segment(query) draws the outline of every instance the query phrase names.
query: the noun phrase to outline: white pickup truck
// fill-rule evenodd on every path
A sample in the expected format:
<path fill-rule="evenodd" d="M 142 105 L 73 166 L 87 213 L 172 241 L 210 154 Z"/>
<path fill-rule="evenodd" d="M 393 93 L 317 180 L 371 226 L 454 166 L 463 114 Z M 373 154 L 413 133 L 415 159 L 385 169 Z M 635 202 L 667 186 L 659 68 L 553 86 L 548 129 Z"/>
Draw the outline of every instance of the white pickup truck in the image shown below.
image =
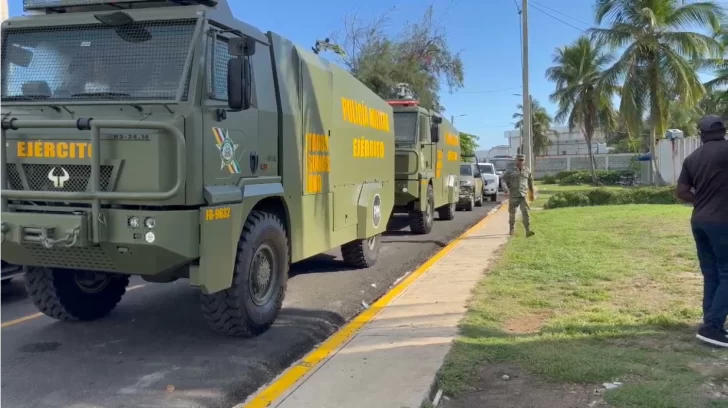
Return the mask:
<path fill-rule="evenodd" d="M 499 188 L 500 184 L 500 176 L 496 172 L 494 165 L 490 163 L 478 163 L 477 165 L 482 177 L 483 181 L 483 197 L 489 197 L 491 201 L 496 201 Z"/>

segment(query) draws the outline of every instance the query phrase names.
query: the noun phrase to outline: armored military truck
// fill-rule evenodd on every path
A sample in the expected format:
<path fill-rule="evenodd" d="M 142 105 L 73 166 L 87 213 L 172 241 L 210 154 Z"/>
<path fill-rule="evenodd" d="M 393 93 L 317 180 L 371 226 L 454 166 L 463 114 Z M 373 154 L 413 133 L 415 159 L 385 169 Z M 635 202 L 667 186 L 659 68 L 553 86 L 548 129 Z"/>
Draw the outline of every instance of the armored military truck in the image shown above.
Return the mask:
<path fill-rule="evenodd" d="M 435 112 L 420 106 L 418 102 L 413 100 L 389 100 L 394 109 L 394 124 L 396 155 L 395 160 L 396 181 L 394 213 L 404 213 L 409 215 L 410 230 L 417 234 L 428 234 L 432 229 L 435 210 L 441 220 L 454 220 L 457 201 L 459 197 L 458 179 L 460 172 L 460 151 L 459 134 L 451 124 Z"/>
<path fill-rule="evenodd" d="M 348 72 L 274 33 L 265 33 L 235 18 L 224 0 L 152 1 L 130 0 L 25 0 L 25 9 L 34 13 L 2 22 L 2 144 L 2 182 L 2 261 L 25 266 L 28 294 L 41 312 L 60 320 L 94 320 L 108 314 L 120 300 L 132 274 L 151 282 L 170 282 L 182 277 L 201 290 L 202 313 L 213 329 L 224 334 L 249 336 L 263 332 L 274 322 L 283 301 L 290 264 L 340 246 L 344 261 L 362 269 L 375 264 L 394 201 L 394 110 Z"/>

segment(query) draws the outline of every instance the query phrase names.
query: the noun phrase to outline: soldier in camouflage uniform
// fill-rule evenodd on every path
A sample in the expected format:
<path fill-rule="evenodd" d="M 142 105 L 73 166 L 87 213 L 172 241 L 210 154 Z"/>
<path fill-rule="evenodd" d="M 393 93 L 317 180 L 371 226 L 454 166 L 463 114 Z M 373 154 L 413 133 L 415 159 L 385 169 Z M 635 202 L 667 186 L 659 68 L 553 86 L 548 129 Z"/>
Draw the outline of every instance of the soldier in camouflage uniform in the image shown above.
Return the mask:
<path fill-rule="evenodd" d="M 507 170 L 503 176 L 509 195 L 509 217 L 510 235 L 514 235 L 516 211 L 520 206 L 522 214 L 522 219 L 526 232 L 527 238 L 535 234 L 530 228 L 529 202 L 528 201 L 529 193 L 534 191 L 532 174 L 528 168 L 524 166 L 525 156 L 519 153 L 516 157 L 516 168 Z"/>

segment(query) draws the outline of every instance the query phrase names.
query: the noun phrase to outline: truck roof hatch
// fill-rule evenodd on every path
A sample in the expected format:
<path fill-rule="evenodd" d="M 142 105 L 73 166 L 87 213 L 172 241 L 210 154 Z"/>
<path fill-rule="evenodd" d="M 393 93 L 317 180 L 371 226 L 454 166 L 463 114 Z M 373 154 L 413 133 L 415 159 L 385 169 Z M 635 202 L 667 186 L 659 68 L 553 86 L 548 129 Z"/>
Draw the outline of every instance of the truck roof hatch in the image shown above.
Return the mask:
<path fill-rule="evenodd" d="M 88 11 L 119 10 L 141 8 L 199 5 L 210 7 L 216 7 L 221 3 L 227 8 L 227 4 L 225 0 L 23 0 L 24 11 L 37 12 L 39 11 L 47 13 L 60 12 L 81 12 Z"/>

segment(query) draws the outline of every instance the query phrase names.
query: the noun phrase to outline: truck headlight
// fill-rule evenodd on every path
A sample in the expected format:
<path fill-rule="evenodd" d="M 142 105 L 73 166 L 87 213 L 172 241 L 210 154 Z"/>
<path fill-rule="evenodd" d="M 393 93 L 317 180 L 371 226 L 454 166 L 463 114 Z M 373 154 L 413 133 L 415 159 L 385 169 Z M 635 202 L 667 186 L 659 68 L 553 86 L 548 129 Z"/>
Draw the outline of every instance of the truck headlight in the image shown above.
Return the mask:
<path fill-rule="evenodd" d="M 154 242 L 156 237 L 154 233 L 150 231 L 145 234 L 145 240 L 150 244 Z"/>
<path fill-rule="evenodd" d="M 140 222 L 138 217 L 134 216 L 132 216 L 128 218 L 128 226 L 132 228 L 137 228 L 140 226 Z"/>
<path fill-rule="evenodd" d="M 152 229 L 155 227 L 156 223 L 155 219 L 151 217 L 147 217 L 144 221 L 145 228 Z"/>

